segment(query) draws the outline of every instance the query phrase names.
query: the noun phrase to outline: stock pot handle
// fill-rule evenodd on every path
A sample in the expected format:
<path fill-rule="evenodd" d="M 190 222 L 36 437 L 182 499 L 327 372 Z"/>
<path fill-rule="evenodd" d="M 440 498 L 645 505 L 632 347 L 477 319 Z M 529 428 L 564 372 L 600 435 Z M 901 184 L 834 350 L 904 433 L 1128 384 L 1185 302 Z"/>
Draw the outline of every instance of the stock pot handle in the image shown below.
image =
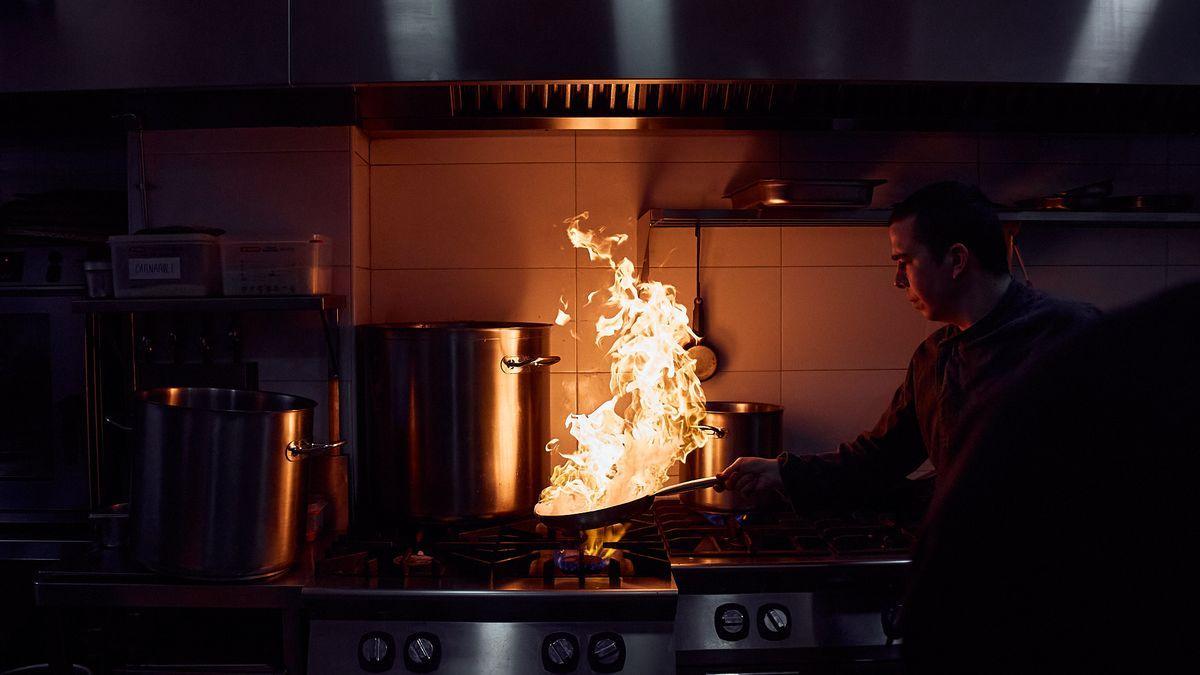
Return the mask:
<path fill-rule="evenodd" d="M 696 428 L 716 438 L 724 438 L 726 434 L 726 428 L 703 424 L 697 424 Z"/>
<path fill-rule="evenodd" d="M 542 356 L 528 357 L 506 356 L 501 359 L 501 368 L 504 373 L 516 374 L 522 372 L 528 368 L 547 367 L 559 362 L 561 360 L 559 356 Z"/>
<path fill-rule="evenodd" d="M 344 446 L 348 441 L 342 440 L 331 443 L 317 443 L 302 439 L 302 440 L 290 442 L 286 448 L 286 458 L 290 461 L 294 461 L 308 457 L 325 454 L 334 449 Z"/>

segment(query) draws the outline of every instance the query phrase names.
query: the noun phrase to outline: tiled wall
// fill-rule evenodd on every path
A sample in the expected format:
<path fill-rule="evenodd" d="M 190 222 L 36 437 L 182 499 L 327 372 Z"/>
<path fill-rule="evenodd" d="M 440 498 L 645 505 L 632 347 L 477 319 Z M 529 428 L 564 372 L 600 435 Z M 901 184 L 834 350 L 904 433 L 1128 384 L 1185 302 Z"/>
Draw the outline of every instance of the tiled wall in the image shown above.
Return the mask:
<path fill-rule="evenodd" d="M 624 254 L 636 258 L 636 219 L 646 207 L 723 208 L 726 190 L 763 177 L 885 178 L 874 205 L 887 206 L 932 180 L 955 179 L 978 183 L 995 201 L 1008 202 L 1111 177 L 1121 193 L 1183 191 L 1200 194 L 1200 140 L 1193 138 L 848 133 L 826 134 L 759 133 L 527 132 L 519 133 L 421 134 L 370 141 L 370 299 L 372 320 L 500 319 L 550 322 L 563 296 L 580 324 L 555 330 L 554 351 L 564 357 L 552 374 L 556 421 L 571 410 L 589 410 L 608 396 L 603 352 L 591 343 L 589 325 L 600 308 L 578 308 L 588 292 L 604 286 L 609 274 L 568 248 L 561 221 L 576 212 L 589 211 L 589 224 L 632 235 Z M 707 229 L 703 239 L 703 289 L 709 311 L 707 332 L 722 356 L 722 371 L 704 386 L 710 399 L 765 400 L 785 405 L 786 447 L 801 452 L 822 451 L 870 426 L 891 396 L 917 343 L 935 327 L 913 312 L 891 285 L 893 275 L 885 227 L 737 228 Z M 1110 308 L 1141 298 L 1188 277 L 1200 277 L 1200 235 L 1192 231 L 1027 228 L 1020 240 L 1035 286 Z M 676 284 L 689 307 L 695 290 L 694 235 L 690 230 L 656 230 L 651 238 L 652 277 Z M 584 339 L 572 340 L 571 327 Z"/>
<path fill-rule="evenodd" d="M 869 134 L 565 132 L 433 133 L 368 140 L 358 129 L 337 128 L 198 131 L 147 134 L 146 144 L 153 224 L 208 224 L 236 232 L 322 232 L 335 238 L 336 288 L 352 298 L 343 323 L 468 319 L 553 321 L 562 296 L 578 322 L 553 331 L 553 351 L 564 359 L 552 369 L 554 420 L 573 410 L 589 411 L 608 396 L 603 351 L 592 344 L 589 326 L 600 307 L 579 308 L 587 293 L 604 285 L 609 274 L 569 247 L 562 220 L 588 210 L 591 224 L 632 236 L 623 253 L 636 258 L 636 219 L 646 207 L 726 208 L 725 191 L 762 177 L 885 178 L 874 205 L 887 206 L 927 182 L 951 178 L 978 183 L 1001 203 L 1112 177 L 1119 192 L 1184 191 L 1200 195 L 1200 139 L 1192 137 L 1089 137 L 952 134 Z M 816 227 L 706 229 L 701 247 L 710 339 L 722 355 L 722 371 L 704 387 L 710 399 L 758 400 L 784 404 L 787 448 L 805 453 L 824 450 L 872 425 L 898 383 L 914 346 L 934 328 L 912 311 L 894 288 L 885 228 Z M 1112 308 L 1200 275 L 1200 231 L 1027 228 L 1019 239 L 1035 286 Z M 324 351 L 314 317 L 259 318 L 247 346 L 263 365 L 264 386 L 310 395 L 324 404 Z M 690 230 L 656 230 L 650 240 L 654 278 L 675 283 L 688 306 L 695 291 L 694 236 Z M 343 429 L 353 434 L 351 339 L 344 333 Z M 317 434 L 324 434 L 324 415 L 317 414 Z"/>

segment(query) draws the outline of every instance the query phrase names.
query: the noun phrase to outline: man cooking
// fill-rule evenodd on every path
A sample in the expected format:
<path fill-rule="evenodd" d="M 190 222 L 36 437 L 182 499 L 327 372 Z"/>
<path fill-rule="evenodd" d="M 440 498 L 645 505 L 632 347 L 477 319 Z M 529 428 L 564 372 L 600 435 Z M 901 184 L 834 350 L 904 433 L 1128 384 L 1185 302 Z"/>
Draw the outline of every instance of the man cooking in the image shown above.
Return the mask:
<path fill-rule="evenodd" d="M 920 189 L 895 207 L 889 225 L 892 258 L 897 265 L 894 285 L 905 292 L 906 298 L 926 319 L 947 323 L 919 344 L 910 361 L 904 379 L 875 427 L 829 453 L 814 455 L 781 454 L 776 458 L 741 457 L 720 473 L 726 487 L 748 497 L 763 491 L 782 490 L 799 509 L 859 496 L 878 495 L 899 484 L 928 458 L 935 468 L 947 469 L 957 450 L 952 442 L 960 417 L 967 407 L 982 401 L 1023 363 L 1098 317 L 1098 311 L 1089 305 L 1055 299 L 1011 279 L 1003 230 L 991 203 L 976 187 L 956 182 L 939 182 Z"/>

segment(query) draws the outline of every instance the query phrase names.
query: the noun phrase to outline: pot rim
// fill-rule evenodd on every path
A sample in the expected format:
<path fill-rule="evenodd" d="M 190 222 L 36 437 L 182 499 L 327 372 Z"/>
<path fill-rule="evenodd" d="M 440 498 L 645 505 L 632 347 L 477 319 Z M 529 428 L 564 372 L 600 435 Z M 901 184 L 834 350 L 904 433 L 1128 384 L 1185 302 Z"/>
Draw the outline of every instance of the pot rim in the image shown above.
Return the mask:
<path fill-rule="evenodd" d="M 775 414 L 784 412 L 784 406 L 769 403 L 741 401 L 706 401 L 705 408 L 706 414 L 732 414 L 736 415 L 751 414 Z"/>
<path fill-rule="evenodd" d="M 488 332 L 510 330 L 534 329 L 538 330 L 551 328 L 553 324 L 532 322 L 492 321 L 432 321 L 428 322 L 406 322 L 370 324 L 368 328 L 390 331 L 401 331 L 421 335 L 436 332 Z"/>
<path fill-rule="evenodd" d="M 159 387 L 157 388 L 138 390 L 135 395 L 137 401 L 150 405 L 172 410 L 189 410 L 203 412 L 214 412 L 249 415 L 274 415 L 295 412 L 311 411 L 319 405 L 314 400 L 288 393 L 262 390 L 237 389 L 210 387 Z M 290 399 L 294 407 L 272 410 L 265 409 L 251 410 L 176 404 L 160 401 L 150 400 L 151 396 L 172 390 L 234 392 L 242 392 Z"/>

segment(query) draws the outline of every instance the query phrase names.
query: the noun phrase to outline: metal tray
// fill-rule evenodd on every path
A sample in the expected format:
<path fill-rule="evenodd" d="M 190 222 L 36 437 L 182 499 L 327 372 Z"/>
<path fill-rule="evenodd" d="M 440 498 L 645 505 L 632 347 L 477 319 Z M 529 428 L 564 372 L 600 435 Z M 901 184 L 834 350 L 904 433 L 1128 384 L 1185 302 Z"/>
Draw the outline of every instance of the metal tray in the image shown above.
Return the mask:
<path fill-rule="evenodd" d="M 767 207 L 834 207 L 857 208 L 870 207 L 874 188 L 887 182 L 879 179 L 762 179 L 732 191 L 724 196 L 732 201 L 732 209 L 751 209 Z"/>

